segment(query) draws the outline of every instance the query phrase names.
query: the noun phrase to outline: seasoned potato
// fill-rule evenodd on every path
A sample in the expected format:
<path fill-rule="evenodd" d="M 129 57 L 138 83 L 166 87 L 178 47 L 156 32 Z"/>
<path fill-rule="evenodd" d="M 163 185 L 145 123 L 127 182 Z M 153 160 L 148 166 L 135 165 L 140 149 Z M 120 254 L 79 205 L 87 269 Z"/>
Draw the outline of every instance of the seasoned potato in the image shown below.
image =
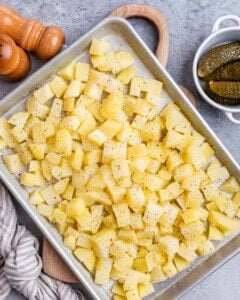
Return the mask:
<path fill-rule="evenodd" d="M 21 185 L 31 187 L 29 194 L 29 203 L 35 205 L 38 213 L 53 223 L 62 236 L 64 244 L 93 276 L 95 284 L 107 284 L 111 280 L 115 280 L 112 290 L 114 300 L 131 300 L 140 299 L 154 292 L 153 283 L 164 281 L 185 269 L 199 256 L 207 255 L 214 250 L 213 240 L 220 241 L 239 230 L 240 206 L 240 186 L 236 178 L 232 176 L 216 157 L 211 145 L 195 130 L 177 105 L 168 102 L 159 114 L 159 104 L 163 106 L 162 83 L 157 79 L 142 77 L 135 68 L 133 56 L 123 49 L 111 50 L 110 45 L 103 40 L 93 39 L 90 48 L 89 63 L 73 61 L 58 71 L 55 76 L 32 94 L 27 101 L 25 110 L 13 114 L 8 120 L 0 119 L 0 149 L 3 153 L 2 160 L 10 172 L 18 176 Z"/>

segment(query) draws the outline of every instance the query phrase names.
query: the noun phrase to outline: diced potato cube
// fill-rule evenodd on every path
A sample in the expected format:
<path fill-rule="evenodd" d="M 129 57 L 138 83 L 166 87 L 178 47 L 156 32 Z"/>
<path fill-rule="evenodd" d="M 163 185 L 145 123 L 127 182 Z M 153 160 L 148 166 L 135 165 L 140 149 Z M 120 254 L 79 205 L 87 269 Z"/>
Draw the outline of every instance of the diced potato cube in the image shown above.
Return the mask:
<path fill-rule="evenodd" d="M 55 98 L 53 101 L 49 115 L 49 117 L 56 118 L 60 118 L 61 114 L 63 101 L 60 99 Z"/>
<path fill-rule="evenodd" d="M 166 183 L 166 182 L 159 177 L 159 176 L 152 174 L 147 173 L 145 174 L 144 175 L 144 183 L 145 187 L 152 191 L 156 191 L 164 187 Z"/>
<path fill-rule="evenodd" d="M 200 146 L 201 152 L 205 157 L 207 159 L 208 159 L 214 155 L 214 151 L 210 145 L 206 142 L 204 143 Z"/>
<path fill-rule="evenodd" d="M 200 169 L 201 168 L 205 165 L 207 161 L 205 157 L 203 156 L 199 150 L 199 146 L 193 143 L 190 143 L 185 150 L 185 158 L 186 162 L 193 164 L 196 169 Z"/>
<path fill-rule="evenodd" d="M 71 200 L 73 198 L 74 188 L 71 184 L 68 184 L 65 190 L 61 195 L 64 199 Z"/>
<path fill-rule="evenodd" d="M 219 212 L 215 211 L 211 211 L 209 214 L 208 221 L 209 219 L 210 224 L 216 227 L 222 231 L 228 231 L 234 233 L 239 228 L 239 224 L 237 220 L 236 219 L 232 219 Z"/>
<path fill-rule="evenodd" d="M 176 255 L 173 260 L 176 267 L 178 271 L 179 272 L 180 272 L 189 267 L 189 263 L 184 259 L 177 255 Z"/>
<path fill-rule="evenodd" d="M 198 254 L 202 256 L 204 256 L 214 251 L 214 246 L 210 240 L 207 240 L 204 242 L 199 246 L 198 245 L 197 252 Z"/>
<path fill-rule="evenodd" d="M 211 225 L 209 227 L 209 232 L 208 236 L 209 240 L 213 240 L 222 241 L 224 239 L 224 235 L 223 234 L 218 228 Z"/>
<path fill-rule="evenodd" d="M 240 190 L 240 186 L 238 182 L 235 177 L 231 176 L 233 177 L 228 177 L 230 178 L 226 180 L 220 187 L 221 190 L 228 193 L 235 193 L 239 191 Z"/>
<path fill-rule="evenodd" d="M 79 97 L 82 92 L 84 88 L 84 84 L 78 79 L 74 79 L 76 80 L 72 80 L 68 86 L 64 94 L 64 99 L 70 98 L 73 97 Z"/>
<path fill-rule="evenodd" d="M 24 172 L 20 174 L 20 184 L 28 186 L 36 186 L 38 185 L 37 178 L 36 174 L 28 173 L 29 172 Z"/>
<path fill-rule="evenodd" d="M 122 178 L 128 177 L 130 176 L 130 172 L 128 162 L 127 160 L 123 160 L 117 159 L 119 160 L 114 160 L 111 162 L 111 166 L 113 177 L 117 180 L 121 179 Z"/>
<path fill-rule="evenodd" d="M 120 159 L 126 159 L 127 149 L 127 144 L 124 142 L 123 142 L 108 141 L 104 143 L 103 153 L 103 157 L 102 158 L 103 163 L 109 163 L 113 160 Z"/>
<path fill-rule="evenodd" d="M 21 112 L 18 112 L 14 114 L 9 118 L 8 123 L 10 123 L 12 125 L 18 126 L 19 128 L 23 128 L 27 121 L 30 115 L 28 112 L 24 111 L 19 111 Z"/>
<path fill-rule="evenodd" d="M 74 198 L 67 204 L 66 208 L 66 212 L 67 216 L 75 218 L 80 217 L 83 211 L 86 206 L 85 202 L 81 199 L 79 198 Z"/>
<path fill-rule="evenodd" d="M 72 112 L 74 110 L 75 102 L 75 98 L 73 97 L 69 98 L 67 98 L 63 100 L 63 106 L 62 110 L 66 112 Z"/>
<path fill-rule="evenodd" d="M 123 70 L 124 69 L 126 68 L 129 67 L 134 64 L 134 60 L 131 54 L 125 51 L 119 51 L 115 53 L 116 58 L 120 64 Z"/>
<path fill-rule="evenodd" d="M 72 236 L 68 236 L 64 237 L 64 245 L 71 250 L 74 250 L 76 246 L 76 239 Z"/>
<path fill-rule="evenodd" d="M 145 212 L 144 213 L 143 220 L 146 224 L 150 225 L 154 225 L 158 222 L 159 222 L 160 217 L 162 213 L 162 209 L 160 205 L 151 203 L 148 203 L 146 206 Z"/>
<path fill-rule="evenodd" d="M 215 200 L 219 195 L 219 192 L 215 185 L 212 183 L 207 185 L 206 185 L 202 187 L 203 195 L 204 193 L 205 198 L 209 201 Z"/>
<path fill-rule="evenodd" d="M 121 71 L 123 69 L 118 59 L 117 58 L 116 54 L 113 52 L 109 52 L 105 54 L 105 58 L 108 65 L 109 67 L 110 65 L 111 71 L 114 75 L 115 75 Z"/>
<path fill-rule="evenodd" d="M 75 71 L 76 64 L 75 61 L 73 61 L 71 62 L 59 71 L 58 72 L 57 74 L 64 79 L 70 81 L 74 79 Z"/>
<path fill-rule="evenodd" d="M 188 262 L 190 262 L 194 261 L 197 257 L 197 255 L 195 251 L 195 246 L 189 245 L 187 245 L 183 243 L 181 243 L 178 251 L 177 254 L 183 258 Z"/>
<path fill-rule="evenodd" d="M 186 224 L 199 220 L 201 217 L 201 211 L 198 209 L 189 208 L 189 209 L 184 210 L 181 214 L 181 215 L 183 219 Z"/>
<path fill-rule="evenodd" d="M 144 78 L 143 83 L 142 91 L 147 92 L 151 92 L 158 95 L 161 93 L 163 84 L 159 81 L 155 79 L 145 79 Z"/>
<path fill-rule="evenodd" d="M 89 75 L 89 71 L 90 67 L 89 64 L 85 63 L 78 62 L 77 64 L 76 62 L 75 78 L 76 79 L 78 79 L 83 82 L 87 82 L 88 80 Z"/>
<path fill-rule="evenodd" d="M 92 250 L 79 247 L 77 247 L 74 252 L 75 256 L 83 263 L 90 272 L 94 272 L 93 271 L 95 267 L 96 258 Z"/>
<path fill-rule="evenodd" d="M 172 258 L 178 251 L 179 249 L 179 240 L 176 238 L 170 235 L 165 235 L 167 236 L 161 237 L 159 238 L 158 243 L 159 246 L 161 251 L 162 251 L 168 255 L 168 257 Z"/>
<path fill-rule="evenodd" d="M 173 204 L 168 203 L 161 206 L 162 210 L 162 213 L 160 217 L 159 222 L 162 225 L 173 225 L 177 218 L 179 213 L 179 207 L 174 204 Z"/>
<path fill-rule="evenodd" d="M 104 54 L 109 50 L 110 46 L 110 45 L 102 40 L 99 40 L 94 38 L 91 43 L 90 49 L 89 52 L 91 55 L 102 55 Z"/>
<path fill-rule="evenodd" d="M 40 103 L 33 97 L 32 97 L 28 99 L 26 106 L 26 108 L 29 113 L 42 119 L 45 119 L 47 116 L 50 110 L 48 106 Z"/>
<path fill-rule="evenodd" d="M 121 128 L 122 127 L 122 123 L 118 121 L 114 120 L 107 120 L 100 126 L 100 130 L 109 138 L 107 139 L 112 139 L 118 132 Z"/>
<path fill-rule="evenodd" d="M 90 81 L 89 80 L 84 88 L 84 95 L 85 95 L 89 97 L 97 100 L 100 101 L 102 97 L 103 89 L 103 88 L 94 82 Z"/>
<path fill-rule="evenodd" d="M 40 88 L 33 93 L 35 98 L 36 99 L 38 103 L 43 104 L 52 98 L 53 98 L 54 95 L 51 89 L 49 84 L 46 84 Z"/>
<path fill-rule="evenodd" d="M 77 243 L 78 244 L 76 245 L 81 247 L 90 249 L 91 247 L 91 236 L 88 234 L 81 232 L 79 233 L 78 234 Z"/>
<path fill-rule="evenodd" d="M 227 167 L 221 167 L 221 166 L 218 161 L 219 160 L 213 160 L 210 164 L 207 169 L 207 173 L 211 181 L 216 181 L 220 179 L 222 179 L 224 180 L 229 177 L 229 174 L 227 169 L 225 168 Z"/>
<path fill-rule="evenodd" d="M 149 91 L 150 92 L 146 92 L 145 99 L 151 104 L 155 106 L 157 106 L 159 104 L 160 100 L 160 99 L 159 95 Z"/>
<path fill-rule="evenodd" d="M 99 129 L 97 129 L 95 130 L 88 135 L 88 139 L 92 142 L 98 146 L 102 146 L 107 139 L 108 139 L 106 135 Z"/>
<path fill-rule="evenodd" d="M 118 72 L 117 79 L 120 81 L 124 84 L 129 84 L 132 78 L 133 78 L 135 74 L 135 69 L 133 67 L 129 67 L 127 68 L 126 68 L 119 73 Z"/>
<path fill-rule="evenodd" d="M 162 282 L 160 281 L 164 281 L 168 278 L 167 277 L 162 268 L 162 266 L 158 265 L 156 265 L 153 269 L 151 273 L 151 282 L 153 283 Z"/>
<path fill-rule="evenodd" d="M 7 145 L 8 147 L 13 148 L 17 146 L 17 142 L 14 137 L 11 131 L 11 127 L 9 123 L 5 120 L 1 118 L 0 119 L 0 135 L 4 141 Z"/>
<path fill-rule="evenodd" d="M 56 134 L 56 146 L 57 152 L 58 152 L 64 156 L 70 156 L 72 152 L 73 143 L 72 138 L 72 137 L 69 131 L 65 129 L 59 129 Z"/>
<path fill-rule="evenodd" d="M 97 233 L 101 225 L 103 218 L 103 205 L 94 205 L 92 206 L 91 207 L 92 222 L 91 227 L 92 227 L 91 229 L 92 233 Z"/>
<path fill-rule="evenodd" d="M 85 119 L 79 127 L 78 129 L 78 133 L 81 135 L 87 135 L 89 134 L 96 129 L 96 122 L 93 116 L 89 116 L 89 118 Z"/>
<path fill-rule="evenodd" d="M 54 208 L 52 212 L 52 221 L 57 223 L 61 224 L 66 222 L 66 217 L 67 217 L 64 211 L 59 208 Z M 75 247 L 75 244 L 74 245 Z"/>
<path fill-rule="evenodd" d="M 34 158 L 38 160 L 42 160 L 44 157 L 46 148 L 45 144 L 29 143 L 31 144 L 28 144 L 30 150 Z"/>
<path fill-rule="evenodd" d="M 74 115 L 78 117 L 80 121 L 81 124 L 83 122 L 90 117 L 92 117 L 92 116 L 89 110 L 88 110 L 81 104 L 80 104 L 76 106 L 72 113 L 72 115 Z"/>
<path fill-rule="evenodd" d="M 112 266 L 113 262 L 114 261 L 110 258 L 105 259 L 99 258 L 98 259 L 96 263 L 96 267 L 95 280 L 94 279 L 95 284 L 104 284 L 108 283 Z"/>
<path fill-rule="evenodd" d="M 186 177 L 191 177 L 193 175 L 194 169 L 192 165 L 190 164 L 185 164 L 183 165 L 182 165 L 178 167 L 174 170 L 174 178 L 177 182 L 182 183 Z"/>
<path fill-rule="evenodd" d="M 187 240 L 194 240 L 197 236 L 202 234 L 205 230 L 204 224 L 200 221 L 196 221 L 188 224 L 181 223 L 180 226 L 179 224 L 180 230 L 182 234 L 185 238 Z"/>
<path fill-rule="evenodd" d="M 66 90 L 67 88 L 67 82 L 66 84 L 65 80 L 58 76 L 55 76 L 54 78 L 49 84 L 52 91 L 57 98 L 61 98 Z"/>
<path fill-rule="evenodd" d="M 169 277 L 173 277 L 175 274 L 176 276 L 177 270 L 173 262 L 172 261 L 168 261 L 166 265 L 163 266 L 163 270 L 166 274 Z"/>
<path fill-rule="evenodd" d="M 126 195 L 126 199 L 129 206 L 133 211 L 137 213 L 142 211 L 142 209 L 145 203 L 145 196 L 141 188 L 139 187 L 133 187 L 129 189 L 128 190 Z"/>
<path fill-rule="evenodd" d="M 143 227 L 142 215 L 139 213 L 131 213 L 131 217 L 130 215 L 131 221 L 131 227 L 135 230 L 142 229 Z"/>
<path fill-rule="evenodd" d="M 133 77 L 130 84 L 130 89 L 129 94 L 132 96 L 140 97 L 141 93 L 141 92 L 143 88 L 144 83 L 143 78 L 139 77 Z"/>
<path fill-rule="evenodd" d="M 144 297 L 154 292 L 154 288 L 152 284 L 150 282 L 146 283 L 148 282 L 140 284 L 139 284 L 138 288 L 139 294 L 140 297 Z"/>
<path fill-rule="evenodd" d="M 7 167 L 10 173 L 14 173 L 16 174 L 20 172 L 23 168 L 23 164 L 18 154 L 11 154 L 7 155 L 4 155 L 2 156 L 3 160 Z"/>
<path fill-rule="evenodd" d="M 58 195 L 55 190 L 53 186 L 54 185 L 48 185 L 48 186 L 41 190 L 40 193 L 41 195 L 44 199 L 47 204 L 53 207 L 54 206 L 62 200 L 61 196 Z"/>
<path fill-rule="evenodd" d="M 80 148 L 79 148 L 75 150 L 70 159 L 70 164 L 74 169 L 79 171 L 80 170 L 81 170 L 83 159 L 83 150 Z"/>
<path fill-rule="evenodd" d="M 38 204 L 37 207 L 37 212 L 41 215 L 45 217 L 49 220 L 51 221 L 51 219 L 53 208 L 52 206 L 42 203 L 40 204 Z"/>
<path fill-rule="evenodd" d="M 119 203 L 121 204 L 115 204 L 112 206 L 113 210 L 114 213 L 117 221 L 118 227 L 127 227 L 131 225 L 130 212 L 128 205 L 124 203 Z"/>
<path fill-rule="evenodd" d="M 146 142 L 157 142 L 160 140 L 161 134 L 161 124 L 158 118 L 157 118 L 152 121 L 147 122 L 141 130 L 141 132 L 140 130 L 142 140 Z"/>
<path fill-rule="evenodd" d="M 131 165 L 130 166 L 132 170 L 137 172 L 142 173 L 146 170 L 149 165 L 150 161 L 150 158 L 148 157 L 138 157 L 136 158 L 131 161 Z"/>
<path fill-rule="evenodd" d="M 91 61 L 94 67 L 95 68 L 102 72 L 109 72 L 111 71 L 111 67 L 109 65 L 105 56 L 106 55 L 91 55 Z"/>
<path fill-rule="evenodd" d="M 109 251 L 110 247 L 112 244 L 116 239 L 116 235 L 115 231 L 111 228 L 105 228 L 103 229 L 102 229 L 97 233 L 91 237 L 92 246 L 95 253 L 97 257 L 106 258 L 110 257 L 109 256 Z"/>
<path fill-rule="evenodd" d="M 81 231 L 86 232 L 91 231 L 92 218 L 91 213 L 90 214 L 89 208 L 84 208 L 82 213 L 81 214 L 81 215 L 76 218 L 78 225 L 78 231 Z"/>
<path fill-rule="evenodd" d="M 131 269 L 133 263 L 133 259 L 130 256 L 126 255 L 125 256 L 118 258 L 118 257 L 114 259 L 114 262 L 113 267 L 117 270 L 121 272 L 127 272 L 125 271 Z"/>
<path fill-rule="evenodd" d="M 37 205 L 41 204 L 45 202 L 44 198 L 43 198 L 38 190 L 36 190 L 32 192 L 29 195 L 29 203 L 34 204 L 32 205 Z"/>
<path fill-rule="evenodd" d="M 33 157 L 31 153 L 28 149 L 28 147 L 26 143 L 27 142 L 25 142 L 21 144 L 16 147 L 15 149 L 23 163 L 26 164 L 28 164 Z"/>
<path fill-rule="evenodd" d="M 58 194 L 62 194 L 66 189 L 67 186 L 69 182 L 69 178 L 67 177 L 63 179 L 54 184 L 54 188 L 55 190 Z"/>

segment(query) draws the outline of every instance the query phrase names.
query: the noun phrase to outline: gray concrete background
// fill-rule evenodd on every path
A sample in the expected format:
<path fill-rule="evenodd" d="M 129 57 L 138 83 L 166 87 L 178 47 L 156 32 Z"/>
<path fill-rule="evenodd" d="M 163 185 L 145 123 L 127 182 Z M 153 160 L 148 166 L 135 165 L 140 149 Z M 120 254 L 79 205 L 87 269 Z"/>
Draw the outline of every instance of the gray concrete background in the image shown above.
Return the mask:
<path fill-rule="evenodd" d="M 3 2 L 11 6 L 25 16 L 28 17 L 41 19 L 47 25 L 54 24 L 59 26 L 65 31 L 67 39 L 65 44 L 69 45 L 77 39 L 109 14 L 112 10 L 121 5 L 132 3 L 141 3 L 151 5 L 161 10 L 164 14 L 168 22 L 170 34 L 170 52 L 169 63 L 167 69 L 173 77 L 178 83 L 187 87 L 193 92 L 197 100 L 197 107 L 203 116 L 239 163 L 240 163 L 240 153 L 239 149 L 240 141 L 240 133 L 239 128 L 228 121 L 223 114 L 204 103 L 196 93 L 193 83 L 191 69 L 194 54 L 203 39 L 210 33 L 212 25 L 217 17 L 226 14 L 240 14 L 240 2 L 237 0 L 198 0 L 194 1 L 182 0 L 145 0 L 139 1 L 123 0 L 100 0 L 96 1 L 92 0 L 70 0 L 66 1 L 54 0 L 49 1 L 11 0 L 4 0 Z M 181 299 L 187 300 L 194 299 L 199 300 L 206 297 L 210 300 L 225 300 L 226 296 L 229 300 L 235 300 L 240 299 L 240 254 L 239 254 L 183 297 Z M 141 19 L 133 19 L 130 21 L 140 35 L 153 51 L 157 42 L 157 32 L 151 24 Z M 31 231 L 38 236 L 41 242 L 42 237 L 40 233 L 23 211 L 17 206 L 19 219 L 19 223 L 26 224 Z M 0 82 L 0 99 L 2 98 L 18 84 Z M 32 54 L 32 72 L 36 71 L 43 63 Z M 13 291 L 8 299 L 22 299 L 22 297 Z"/>

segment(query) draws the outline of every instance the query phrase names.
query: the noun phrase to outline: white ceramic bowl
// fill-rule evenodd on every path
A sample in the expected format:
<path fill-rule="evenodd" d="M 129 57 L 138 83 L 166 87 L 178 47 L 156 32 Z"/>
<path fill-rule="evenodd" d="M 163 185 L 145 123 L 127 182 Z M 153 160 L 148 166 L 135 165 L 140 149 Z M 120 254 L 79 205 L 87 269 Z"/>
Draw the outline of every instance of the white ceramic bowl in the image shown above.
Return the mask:
<path fill-rule="evenodd" d="M 218 18 L 215 22 L 212 29 L 212 33 L 205 39 L 198 49 L 194 57 L 193 64 L 193 78 L 197 89 L 200 94 L 206 102 L 215 107 L 223 111 L 229 120 L 236 124 L 240 124 L 240 120 L 236 119 L 232 113 L 240 113 L 240 104 L 232 106 L 228 105 L 222 105 L 212 100 L 206 93 L 204 89 L 205 82 L 198 77 L 197 72 L 197 68 L 199 61 L 205 53 L 206 54 L 210 49 L 219 45 L 235 41 L 240 41 L 240 18 L 234 15 L 226 15 Z M 233 26 L 225 28 L 221 28 L 222 22 L 229 20 L 236 22 L 236 26 Z"/>

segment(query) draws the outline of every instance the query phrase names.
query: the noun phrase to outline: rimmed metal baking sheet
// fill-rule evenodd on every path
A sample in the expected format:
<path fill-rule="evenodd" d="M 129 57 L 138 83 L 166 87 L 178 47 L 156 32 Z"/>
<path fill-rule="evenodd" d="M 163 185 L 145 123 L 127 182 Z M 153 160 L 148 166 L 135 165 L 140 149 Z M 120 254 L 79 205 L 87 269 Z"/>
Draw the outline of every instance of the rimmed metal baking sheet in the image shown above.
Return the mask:
<path fill-rule="evenodd" d="M 17 88 L 0 101 L 0 117 L 7 117 L 22 108 L 29 94 L 46 82 L 61 68 L 74 59 L 82 61 L 88 61 L 87 51 L 92 37 L 102 38 L 111 44 L 114 51 L 120 49 L 126 49 L 131 52 L 135 59 L 135 65 L 139 75 L 153 77 L 162 81 L 164 86 L 164 90 L 160 106 L 160 110 L 168 101 L 173 101 L 179 106 L 195 128 L 205 137 L 215 150 L 217 156 L 220 160 L 229 170 L 231 174 L 235 176 L 240 180 L 240 168 L 214 133 L 183 93 L 168 73 L 161 65 L 128 22 L 120 18 L 112 17 L 104 20 L 64 51 L 57 56 L 26 80 Z M 17 178 L 9 173 L 1 160 L 0 163 L 0 177 L 18 201 L 63 259 L 68 265 L 93 299 L 105 300 L 111 298 L 110 285 L 103 286 L 103 287 L 95 285 L 90 274 L 76 259 L 72 254 L 70 250 L 64 247 L 61 237 L 53 226 L 46 220 L 36 213 L 35 206 L 28 204 L 28 195 L 27 190 L 20 185 Z M 211 272 L 237 253 L 240 245 L 240 240 L 237 234 L 216 245 L 216 251 L 208 257 L 199 257 L 188 269 L 161 283 L 155 284 L 155 293 L 145 299 L 172 299 L 192 287 Z"/>

